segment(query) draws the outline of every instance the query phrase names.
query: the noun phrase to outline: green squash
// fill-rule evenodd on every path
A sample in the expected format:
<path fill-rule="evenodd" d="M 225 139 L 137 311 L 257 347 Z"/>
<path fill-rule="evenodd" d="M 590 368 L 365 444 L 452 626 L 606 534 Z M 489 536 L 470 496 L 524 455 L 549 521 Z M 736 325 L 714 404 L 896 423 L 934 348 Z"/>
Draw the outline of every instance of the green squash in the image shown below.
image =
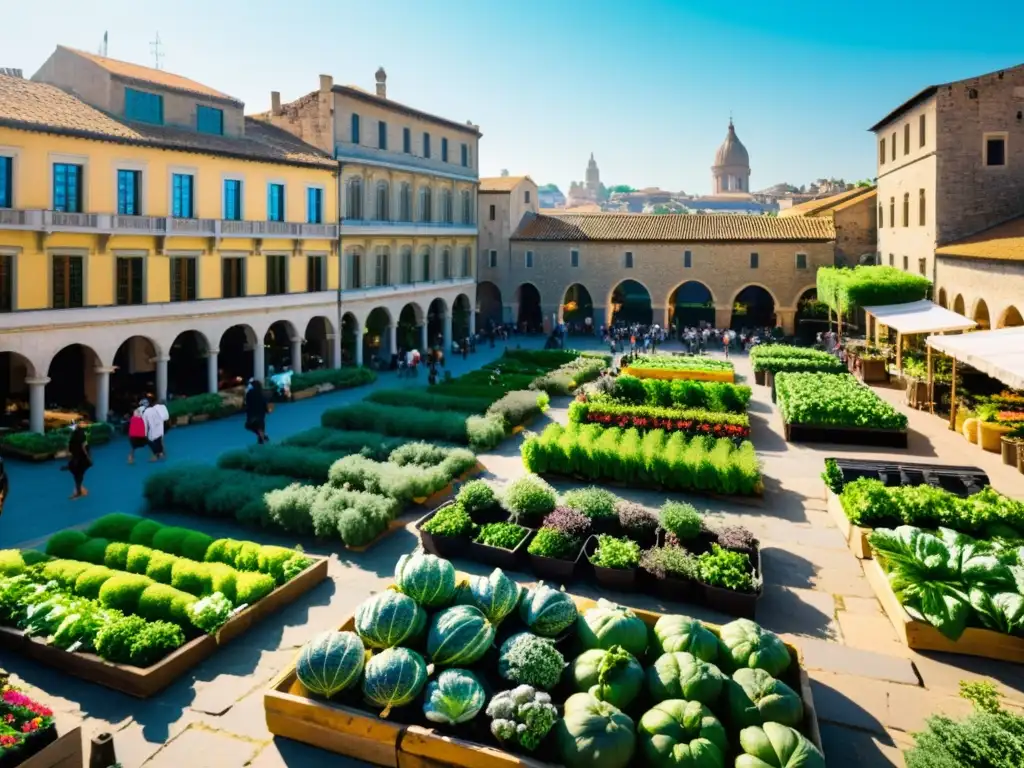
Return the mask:
<path fill-rule="evenodd" d="M 731 672 L 740 668 L 763 669 L 774 677 L 779 677 L 790 665 L 792 661 L 789 651 L 782 640 L 775 634 L 748 619 L 738 619 L 720 627 L 721 644 L 719 662 L 725 670 Z"/>
<path fill-rule="evenodd" d="M 391 590 L 387 590 L 367 599 L 357 608 L 355 616 L 355 628 L 358 635 L 368 647 L 380 649 L 394 647 L 417 637 L 422 633 L 426 623 L 426 613 L 411 597 Z"/>
<path fill-rule="evenodd" d="M 540 583 L 535 587 L 528 589 L 521 598 L 519 610 L 521 620 L 534 634 L 544 637 L 556 637 L 574 624 L 577 619 L 578 613 L 575 603 L 569 595 Z"/>
<path fill-rule="evenodd" d="M 764 670 L 744 668 L 736 671 L 726 685 L 730 722 L 733 727 L 738 729 L 770 722 L 796 727 L 802 722 L 804 713 L 802 700 L 794 690 L 784 683 L 774 678 Z"/>
<path fill-rule="evenodd" d="M 359 637 L 353 632 L 328 631 L 316 636 L 304 646 L 296 663 L 296 674 L 300 682 L 312 693 L 328 698 L 358 682 L 364 668 L 365 660 L 365 648 Z"/>
<path fill-rule="evenodd" d="M 761 726 L 747 727 L 740 732 L 739 741 L 743 753 L 736 758 L 735 768 L 826 768 L 826 763 L 823 755 L 810 741 L 791 727 L 769 722 Z"/>
<path fill-rule="evenodd" d="M 562 719 L 555 726 L 556 741 L 559 758 L 567 768 L 625 768 L 632 759 L 636 744 L 636 736 L 632 719 L 611 704 L 600 701 L 588 693 L 575 693 L 566 700 Z"/>
<path fill-rule="evenodd" d="M 443 610 L 434 616 L 427 638 L 427 654 L 434 664 L 441 666 L 452 666 L 469 665 L 479 660 L 493 644 L 495 633 L 495 628 L 477 607 L 465 605 L 457 605 Z"/>
<path fill-rule="evenodd" d="M 379 716 L 385 719 L 390 713 L 392 708 L 408 705 L 420 694 L 427 680 L 427 668 L 424 659 L 417 653 L 405 648 L 388 648 L 375 655 L 366 663 L 362 688 L 363 694 L 367 701 L 384 709 Z"/>
<path fill-rule="evenodd" d="M 654 768 L 724 768 L 728 742 L 726 731 L 719 721 L 706 706 L 698 702 L 673 699 L 659 703 L 643 715 L 638 726 L 638 737 L 647 765 Z"/>
<path fill-rule="evenodd" d="M 584 648 L 589 649 L 598 648 L 606 650 L 616 645 L 620 646 L 638 659 L 643 659 L 647 651 L 648 641 L 648 629 L 645 623 L 630 609 L 601 598 L 596 605 L 584 612 L 577 621 L 578 636 Z"/>
<path fill-rule="evenodd" d="M 486 702 L 485 691 L 478 678 L 472 672 L 462 669 L 447 669 L 427 685 L 423 710 L 426 718 L 432 722 L 454 725 L 472 720 L 483 708 Z"/>
<path fill-rule="evenodd" d="M 654 625 L 652 645 L 659 654 L 671 652 L 688 652 L 703 661 L 717 662 L 719 647 L 718 637 L 698 620 L 684 615 L 662 615 Z"/>
<path fill-rule="evenodd" d="M 450 561 L 419 551 L 409 554 L 402 555 L 396 564 L 394 576 L 394 581 L 398 591 L 409 596 L 422 606 L 433 608 L 449 605 L 455 597 L 456 587 L 455 569 Z"/>
<path fill-rule="evenodd" d="M 642 690 L 644 682 L 644 670 L 636 659 L 619 645 L 607 650 L 599 649 L 587 650 L 573 661 L 570 670 L 570 676 L 577 691 L 588 692 L 596 698 L 609 703 L 621 709 L 628 707 Z"/>
<path fill-rule="evenodd" d="M 498 624 L 517 608 L 522 590 L 520 586 L 506 575 L 500 568 L 496 568 L 489 576 L 471 576 L 467 583 L 460 585 L 457 596 L 457 603 L 472 605 L 480 609 L 492 624 Z"/>
<path fill-rule="evenodd" d="M 686 652 L 663 653 L 647 671 L 647 688 L 652 700 L 658 702 L 673 699 L 682 699 L 688 701 L 696 701 L 712 707 L 719 699 L 727 677 L 714 665 L 700 660 Z"/>

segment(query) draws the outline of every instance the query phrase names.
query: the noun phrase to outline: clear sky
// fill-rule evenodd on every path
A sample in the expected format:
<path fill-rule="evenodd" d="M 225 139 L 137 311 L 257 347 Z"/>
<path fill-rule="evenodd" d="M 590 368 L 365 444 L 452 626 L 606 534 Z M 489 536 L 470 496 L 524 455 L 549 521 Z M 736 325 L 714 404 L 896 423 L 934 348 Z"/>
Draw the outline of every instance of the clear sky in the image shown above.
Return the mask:
<path fill-rule="evenodd" d="M 337 82 L 372 89 L 377 66 L 387 68 L 389 97 L 450 119 L 479 123 L 483 134 L 480 151 L 482 175 L 529 173 L 538 183 L 581 181 L 590 151 L 594 152 L 604 182 L 708 193 L 713 154 L 725 135 L 730 112 L 751 158 L 753 190 L 783 181 L 799 184 L 830 175 L 853 180 L 874 175 L 874 143 L 866 128 L 923 87 L 1024 63 L 1024 2 L 1001 0 L 979 12 L 948 0 L 892 0 L 849 3 L 682 0 L 351 0 L 182 0 L 154 3 L 143 0 L 34 0 L 6 8 L 0 28 L 0 64 L 33 73 L 58 43 L 96 52 L 107 30 L 111 57 L 152 65 L 151 42 L 158 31 L 163 44 L 163 68 L 194 78 L 244 100 L 248 112 L 267 110 L 272 89 L 288 101 L 317 88 L 319 73 L 331 73 Z"/>

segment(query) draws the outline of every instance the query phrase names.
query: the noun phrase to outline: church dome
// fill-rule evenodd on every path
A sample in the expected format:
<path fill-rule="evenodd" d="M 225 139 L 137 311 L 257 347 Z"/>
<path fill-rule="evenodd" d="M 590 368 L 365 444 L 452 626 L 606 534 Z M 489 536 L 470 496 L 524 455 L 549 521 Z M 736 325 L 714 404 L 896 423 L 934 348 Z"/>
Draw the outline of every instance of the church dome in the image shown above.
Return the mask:
<path fill-rule="evenodd" d="M 749 156 L 747 150 L 737 136 L 731 119 L 730 119 L 727 136 L 717 151 L 714 163 L 715 167 L 737 166 L 742 167 L 749 167 Z"/>

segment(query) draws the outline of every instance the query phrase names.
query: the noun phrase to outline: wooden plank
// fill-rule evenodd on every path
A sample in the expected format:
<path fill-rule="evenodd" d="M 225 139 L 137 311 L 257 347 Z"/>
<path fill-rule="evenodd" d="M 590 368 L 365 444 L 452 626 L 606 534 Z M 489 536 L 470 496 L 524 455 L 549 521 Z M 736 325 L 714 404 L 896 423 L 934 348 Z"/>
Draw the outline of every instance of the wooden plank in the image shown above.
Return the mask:
<path fill-rule="evenodd" d="M 902 606 L 890 586 L 886 575 L 877 561 L 871 560 L 863 563 L 866 576 L 901 640 L 912 649 L 944 652 L 975 656 L 1019 663 L 1024 663 L 1024 639 L 982 628 L 968 627 L 957 641 L 953 641 L 943 635 L 932 625 L 912 618 Z"/>
<path fill-rule="evenodd" d="M 245 632 L 254 624 L 276 611 L 293 602 L 300 596 L 326 579 L 328 575 L 328 560 L 324 558 L 313 558 L 313 563 L 286 583 L 274 589 L 271 593 L 234 616 L 217 631 L 216 635 L 217 645 L 224 645 Z"/>
<path fill-rule="evenodd" d="M 519 767 L 524 768 L 555 768 L 555 764 L 516 755 L 500 749 L 452 737 L 428 728 L 413 725 L 407 727 L 399 743 L 399 768 L 414 768 L 418 766 L 456 766 L 463 768 Z"/>
<path fill-rule="evenodd" d="M 826 487 L 827 509 L 839 528 L 847 542 L 850 549 L 857 559 L 872 559 L 872 551 L 867 537 L 874 529 L 861 527 L 851 523 L 843 509 L 840 497 Z"/>
<path fill-rule="evenodd" d="M 80 727 L 76 727 L 63 735 L 36 754 L 19 764 L 18 768 L 83 768 L 84 764 L 82 735 Z"/>

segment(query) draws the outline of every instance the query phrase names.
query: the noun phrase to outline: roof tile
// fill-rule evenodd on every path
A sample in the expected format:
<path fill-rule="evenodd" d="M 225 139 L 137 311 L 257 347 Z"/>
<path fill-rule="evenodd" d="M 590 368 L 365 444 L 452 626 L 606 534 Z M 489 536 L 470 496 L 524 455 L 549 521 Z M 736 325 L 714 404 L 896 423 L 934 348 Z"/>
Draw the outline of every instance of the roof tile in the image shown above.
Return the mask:
<path fill-rule="evenodd" d="M 244 138 L 218 136 L 164 126 L 157 126 L 120 120 L 87 104 L 76 97 L 52 85 L 0 74 L 0 126 L 31 131 L 39 131 L 90 139 L 233 157 L 258 161 L 334 169 L 338 166 L 332 158 L 284 131 L 257 120 L 246 118 Z"/>
<path fill-rule="evenodd" d="M 831 218 L 792 217 L 782 218 L 763 216 L 721 215 L 631 214 L 602 213 L 598 214 L 566 214 L 555 216 L 528 213 L 512 236 L 512 240 L 555 241 L 627 241 L 668 242 L 729 241 L 763 242 L 830 241 L 835 239 L 835 229 Z"/>
<path fill-rule="evenodd" d="M 506 193 L 510 192 L 522 181 L 527 179 L 532 181 L 529 176 L 506 176 L 502 177 L 488 177 L 480 178 L 479 183 L 479 192 L 484 193 Z"/>
<path fill-rule="evenodd" d="M 1024 261 L 1024 215 L 974 235 L 942 246 L 936 249 L 936 255 L 984 259 Z"/>
<path fill-rule="evenodd" d="M 826 197 L 818 198 L 802 203 L 780 211 L 779 216 L 783 218 L 794 216 L 814 216 L 826 214 L 831 212 L 843 204 L 859 198 L 876 190 L 873 186 L 871 187 L 859 187 Z"/>

